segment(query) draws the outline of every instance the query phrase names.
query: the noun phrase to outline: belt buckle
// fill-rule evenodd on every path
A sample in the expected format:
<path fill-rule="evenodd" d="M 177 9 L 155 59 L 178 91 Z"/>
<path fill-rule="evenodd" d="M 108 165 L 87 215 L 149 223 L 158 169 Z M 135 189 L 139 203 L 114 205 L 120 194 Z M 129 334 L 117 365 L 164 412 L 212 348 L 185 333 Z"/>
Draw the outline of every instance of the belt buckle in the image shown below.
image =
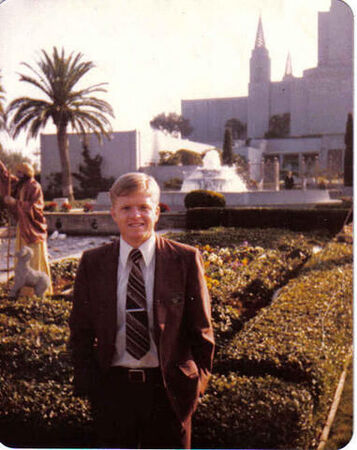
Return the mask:
<path fill-rule="evenodd" d="M 128 374 L 128 378 L 131 383 L 145 383 L 146 381 L 146 374 L 144 370 L 142 369 L 129 369 Z"/>

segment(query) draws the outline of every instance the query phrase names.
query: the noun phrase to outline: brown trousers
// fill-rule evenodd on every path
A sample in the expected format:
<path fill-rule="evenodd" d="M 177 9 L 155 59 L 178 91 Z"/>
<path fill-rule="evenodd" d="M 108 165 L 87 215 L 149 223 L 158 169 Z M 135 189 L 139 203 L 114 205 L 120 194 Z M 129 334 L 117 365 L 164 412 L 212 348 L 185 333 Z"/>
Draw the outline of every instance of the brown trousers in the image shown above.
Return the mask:
<path fill-rule="evenodd" d="M 171 407 L 164 388 L 159 369 L 149 369 L 145 382 L 130 380 L 126 368 L 112 368 L 105 374 L 98 374 L 93 393 L 90 397 L 95 425 L 97 442 L 96 446 L 100 448 L 135 448 L 154 449 L 167 448 L 183 449 L 190 448 L 191 442 L 191 420 L 184 429 Z"/>

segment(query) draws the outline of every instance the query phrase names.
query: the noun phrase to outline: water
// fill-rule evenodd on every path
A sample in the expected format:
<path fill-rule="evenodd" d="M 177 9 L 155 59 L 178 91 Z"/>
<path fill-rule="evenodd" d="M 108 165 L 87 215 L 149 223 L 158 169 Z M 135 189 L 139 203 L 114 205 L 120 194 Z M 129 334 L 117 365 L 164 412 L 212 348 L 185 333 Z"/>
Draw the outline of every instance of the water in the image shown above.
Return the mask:
<path fill-rule="evenodd" d="M 197 167 L 188 177 L 184 179 L 181 189 L 184 192 L 188 192 L 199 189 L 210 190 L 221 192 L 245 192 L 248 190 L 245 184 L 241 178 L 236 172 L 235 167 L 223 166 L 221 164 L 219 155 L 216 150 L 210 150 L 203 158 L 203 167 Z"/>

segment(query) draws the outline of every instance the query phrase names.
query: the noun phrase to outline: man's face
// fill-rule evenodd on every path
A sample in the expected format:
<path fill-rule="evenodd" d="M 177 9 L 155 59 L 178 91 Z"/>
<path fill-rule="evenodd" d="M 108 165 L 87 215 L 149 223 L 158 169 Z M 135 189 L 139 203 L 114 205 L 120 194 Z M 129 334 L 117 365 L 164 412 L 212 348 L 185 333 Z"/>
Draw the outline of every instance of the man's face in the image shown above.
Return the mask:
<path fill-rule="evenodd" d="M 115 221 L 124 240 L 133 247 L 137 248 L 153 234 L 155 226 L 159 218 L 160 209 L 158 204 L 153 199 L 150 194 L 144 191 L 138 191 L 130 194 L 117 197 L 114 202 L 111 208 L 111 214 L 114 221 Z"/>

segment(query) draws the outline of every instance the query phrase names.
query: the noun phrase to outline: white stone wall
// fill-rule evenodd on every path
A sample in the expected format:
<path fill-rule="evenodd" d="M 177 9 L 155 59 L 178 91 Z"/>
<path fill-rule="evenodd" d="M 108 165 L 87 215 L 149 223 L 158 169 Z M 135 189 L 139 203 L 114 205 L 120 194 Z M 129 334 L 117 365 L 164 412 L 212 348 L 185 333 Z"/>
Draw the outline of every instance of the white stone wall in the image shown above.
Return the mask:
<path fill-rule="evenodd" d="M 162 190 L 165 189 L 164 185 L 166 181 L 169 181 L 170 179 L 177 178 L 183 179 L 189 176 L 198 166 L 150 166 L 141 169 L 141 171 L 149 175 L 153 176 L 159 185 Z"/>
<path fill-rule="evenodd" d="M 270 83 L 250 83 L 249 87 L 248 108 L 248 118 L 247 137 L 262 138 L 269 129 L 270 106 Z"/>
<path fill-rule="evenodd" d="M 91 156 L 99 154 L 103 157 L 102 167 L 102 175 L 105 177 L 117 177 L 126 172 L 138 170 L 141 165 L 137 130 L 113 133 L 111 140 L 104 139 L 101 146 L 96 137 L 91 135 L 89 141 L 89 148 Z M 42 134 L 40 143 L 41 149 L 41 184 L 45 190 L 48 184 L 48 176 L 52 173 L 61 171 L 60 161 L 56 135 L 48 135 Z M 69 140 L 71 172 L 77 172 L 82 159 L 82 146 L 79 137 L 74 134 L 69 134 Z"/>
<path fill-rule="evenodd" d="M 293 80 L 285 80 L 287 81 L 275 82 L 271 83 L 271 93 L 270 112 L 270 116 L 277 115 L 277 114 L 281 115 L 287 113 L 291 111 L 291 100 L 294 84 Z"/>
<path fill-rule="evenodd" d="M 338 0 L 332 0 L 331 5 L 331 12 L 319 12 L 318 19 L 319 32 L 318 51 L 318 66 L 326 65 L 333 66 L 349 65 L 352 69 L 353 53 L 353 13 L 351 9 L 345 2 Z"/>
<path fill-rule="evenodd" d="M 247 123 L 247 97 L 239 97 L 235 98 L 218 98 L 199 100 L 181 100 L 181 113 L 183 117 L 189 119 L 190 123 L 193 128 L 193 132 L 189 137 L 190 140 L 197 142 L 205 142 L 211 145 L 216 145 L 217 142 L 223 145 L 224 129 L 226 121 L 232 118 L 237 118 L 243 123 Z"/>

